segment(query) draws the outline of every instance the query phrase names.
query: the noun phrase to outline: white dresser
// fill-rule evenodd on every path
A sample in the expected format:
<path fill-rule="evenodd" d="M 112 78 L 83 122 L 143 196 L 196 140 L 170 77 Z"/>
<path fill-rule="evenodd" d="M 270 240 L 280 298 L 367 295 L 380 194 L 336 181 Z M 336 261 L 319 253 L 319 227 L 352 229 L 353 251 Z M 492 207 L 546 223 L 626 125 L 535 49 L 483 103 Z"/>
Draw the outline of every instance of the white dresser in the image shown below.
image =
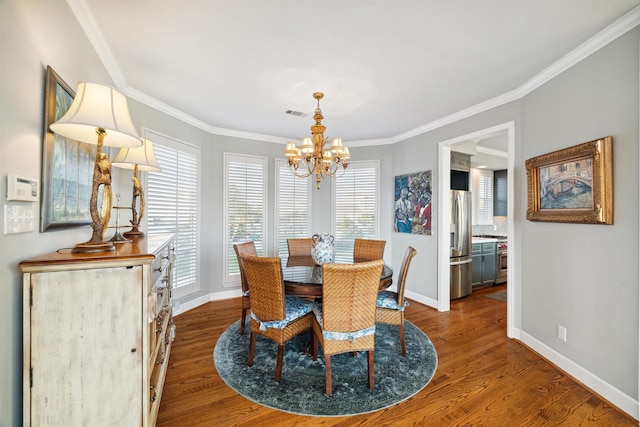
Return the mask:
<path fill-rule="evenodd" d="M 24 426 L 155 426 L 172 343 L 175 332 L 172 316 L 171 291 L 174 260 L 174 235 L 151 235 L 133 242 L 116 244 L 116 251 L 87 254 L 74 254 L 67 249 L 21 262 L 20 267 L 23 273 L 23 341 L 24 345 L 23 408 Z"/>

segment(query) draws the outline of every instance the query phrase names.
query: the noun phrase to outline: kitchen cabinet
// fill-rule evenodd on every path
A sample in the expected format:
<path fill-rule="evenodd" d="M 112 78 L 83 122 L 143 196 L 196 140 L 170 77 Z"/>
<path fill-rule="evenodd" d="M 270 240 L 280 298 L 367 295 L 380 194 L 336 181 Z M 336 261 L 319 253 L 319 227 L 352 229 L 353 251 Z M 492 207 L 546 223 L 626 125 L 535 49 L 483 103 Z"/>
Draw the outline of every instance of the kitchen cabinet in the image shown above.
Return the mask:
<path fill-rule="evenodd" d="M 450 165 L 450 188 L 453 190 L 460 190 L 469 191 L 469 173 L 471 166 L 471 156 L 465 153 L 451 152 Z"/>
<path fill-rule="evenodd" d="M 126 243 L 118 243 L 115 251 L 76 255 L 67 249 L 21 262 L 24 295 L 23 312 L 24 369 L 23 374 L 23 416 L 25 425 L 55 425 L 64 426 L 99 425 L 122 425 L 151 426 L 155 424 L 174 333 L 171 302 L 172 273 L 174 258 L 174 235 L 153 235 Z"/>
<path fill-rule="evenodd" d="M 508 187 L 507 174 L 507 170 L 495 170 L 494 173 L 493 189 L 494 191 L 493 198 L 494 216 L 507 216 L 507 197 Z"/>
<path fill-rule="evenodd" d="M 450 161 L 450 169 L 454 170 L 461 171 L 469 172 L 471 168 L 471 155 L 464 153 L 456 152 L 452 151 Z"/>
<path fill-rule="evenodd" d="M 481 286 L 493 284 L 495 282 L 496 274 L 496 240 L 489 242 L 474 242 L 472 245 L 472 286 Z"/>

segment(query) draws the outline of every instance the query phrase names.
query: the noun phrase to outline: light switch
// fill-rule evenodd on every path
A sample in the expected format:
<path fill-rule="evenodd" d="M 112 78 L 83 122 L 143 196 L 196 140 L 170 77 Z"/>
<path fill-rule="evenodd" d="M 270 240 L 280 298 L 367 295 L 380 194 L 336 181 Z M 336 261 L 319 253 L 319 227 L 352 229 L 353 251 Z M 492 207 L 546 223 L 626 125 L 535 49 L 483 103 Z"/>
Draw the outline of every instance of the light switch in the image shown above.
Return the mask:
<path fill-rule="evenodd" d="M 34 231 L 34 210 L 33 205 L 12 205 L 6 204 L 4 211 L 4 234 L 10 234 L 28 232 Z"/>

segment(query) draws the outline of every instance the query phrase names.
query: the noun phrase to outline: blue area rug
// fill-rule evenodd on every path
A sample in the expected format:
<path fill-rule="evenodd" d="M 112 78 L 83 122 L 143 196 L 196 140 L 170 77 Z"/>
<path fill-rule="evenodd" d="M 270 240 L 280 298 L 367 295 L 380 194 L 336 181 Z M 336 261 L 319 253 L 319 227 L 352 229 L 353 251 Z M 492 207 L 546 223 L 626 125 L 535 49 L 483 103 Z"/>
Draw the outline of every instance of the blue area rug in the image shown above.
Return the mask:
<path fill-rule="evenodd" d="M 366 352 L 361 352 L 354 358 L 350 352 L 332 356 L 333 397 L 325 396 L 325 379 L 324 360 L 320 346 L 318 360 L 314 362 L 312 356 L 303 352 L 309 342 L 311 332 L 304 332 L 286 343 L 281 384 L 275 382 L 277 344 L 259 335 L 256 341 L 256 353 L 253 367 L 247 367 L 249 340 L 248 326 L 243 336 L 239 335 L 239 320 L 226 330 L 217 341 L 213 354 L 216 369 L 227 385 L 246 398 L 259 404 L 286 412 L 304 415 L 323 416 L 344 416 L 371 412 L 391 406 L 409 398 L 424 388 L 432 378 L 437 368 L 437 353 L 430 339 L 418 328 L 410 322 L 405 323 L 407 358 L 401 357 L 397 326 L 377 325 L 374 357 L 375 377 L 375 390 L 369 390 L 367 383 L 367 369 Z"/>

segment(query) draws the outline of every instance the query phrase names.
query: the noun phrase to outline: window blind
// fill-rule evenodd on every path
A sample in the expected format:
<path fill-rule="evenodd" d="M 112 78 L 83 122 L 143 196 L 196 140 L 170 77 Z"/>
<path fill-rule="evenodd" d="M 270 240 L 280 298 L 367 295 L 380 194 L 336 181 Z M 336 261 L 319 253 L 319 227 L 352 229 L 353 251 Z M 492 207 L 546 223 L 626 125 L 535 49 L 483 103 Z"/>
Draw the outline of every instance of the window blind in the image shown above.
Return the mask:
<path fill-rule="evenodd" d="M 154 143 L 154 151 L 156 158 L 162 169 L 161 173 L 147 173 L 147 229 L 149 233 L 176 233 L 176 262 L 173 276 L 174 296 L 178 298 L 199 289 L 198 272 L 199 177 L 199 148 L 153 134 L 148 136 Z"/>
<path fill-rule="evenodd" d="M 276 180 L 276 191 L 277 195 L 276 212 L 277 240 L 277 252 L 281 258 L 285 258 L 288 256 L 287 239 L 292 238 L 302 238 L 311 237 L 312 233 L 310 228 L 311 220 L 311 178 L 301 178 L 297 177 L 292 173 L 286 160 L 276 159 L 276 166 L 277 173 Z"/>
<path fill-rule="evenodd" d="M 489 170 L 482 170 L 476 169 L 475 172 L 476 179 L 474 185 L 474 202 L 475 224 L 480 225 L 484 225 L 493 224 L 493 172 Z"/>
<path fill-rule="evenodd" d="M 335 238 L 336 262 L 352 262 L 354 238 L 368 238 L 375 239 L 378 235 L 378 221 L 377 210 L 379 187 L 378 179 L 379 162 L 353 162 L 349 168 L 342 177 L 333 180 L 333 228 L 332 232 Z"/>
<path fill-rule="evenodd" d="M 225 192 L 224 205 L 226 234 L 225 239 L 225 259 L 226 273 L 225 284 L 236 284 L 239 280 L 239 268 L 232 244 L 250 241 L 254 241 L 258 255 L 263 255 L 265 246 L 266 222 L 266 158 L 225 153 Z"/>

